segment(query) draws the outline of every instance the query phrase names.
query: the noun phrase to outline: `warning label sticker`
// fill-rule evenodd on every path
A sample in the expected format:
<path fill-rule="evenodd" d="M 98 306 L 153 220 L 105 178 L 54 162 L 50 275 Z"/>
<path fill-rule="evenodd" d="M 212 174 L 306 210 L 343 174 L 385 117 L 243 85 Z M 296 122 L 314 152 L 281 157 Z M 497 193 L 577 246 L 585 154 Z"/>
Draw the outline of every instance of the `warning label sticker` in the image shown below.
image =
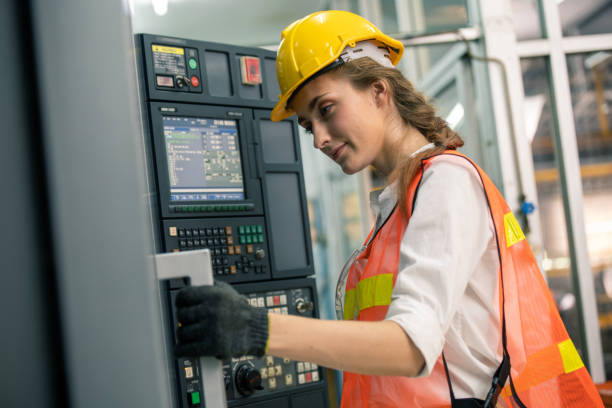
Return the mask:
<path fill-rule="evenodd" d="M 504 215 L 504 225 L 506 241 L 507 248 L 515 244 L 520 241 L 526 239 L 523 232 L 520 227 L 520 226 L 513 213 L 511 212 Z"/>

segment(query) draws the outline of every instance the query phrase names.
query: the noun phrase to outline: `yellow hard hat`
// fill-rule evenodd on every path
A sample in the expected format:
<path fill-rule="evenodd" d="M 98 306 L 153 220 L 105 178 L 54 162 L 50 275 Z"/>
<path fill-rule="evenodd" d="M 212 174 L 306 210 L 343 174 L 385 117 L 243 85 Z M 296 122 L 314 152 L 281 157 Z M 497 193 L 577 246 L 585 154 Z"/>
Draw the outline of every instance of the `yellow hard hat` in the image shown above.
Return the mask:
<path fill-rule="evenodd" d="M 388 47 L 390 60 L 394 66 L 399 62 L 404 50 L 402 43 L 384 34 L 375 26 L 367 20 L 360 16 L 346 11 L 330 10 L 313 13 L 292 23 L 283 30 L 276 61 L 277 76 L 281 91 L 278 102 L 271 114 L 271 120 L 279 121 L 290 116 L 295 113 L 287 107 L 287 102 L 298 87 L 319 71 L 338 59 L 340 55 L 347 46 L 354 47 L 357 42 L 368 40 L 375 40 Z"/>

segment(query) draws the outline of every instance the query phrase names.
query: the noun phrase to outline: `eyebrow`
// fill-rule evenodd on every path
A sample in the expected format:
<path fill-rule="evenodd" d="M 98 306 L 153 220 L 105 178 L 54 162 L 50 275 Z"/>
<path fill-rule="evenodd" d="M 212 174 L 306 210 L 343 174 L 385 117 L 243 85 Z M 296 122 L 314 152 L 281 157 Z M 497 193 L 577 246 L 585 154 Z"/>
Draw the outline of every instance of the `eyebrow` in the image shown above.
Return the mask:
<path fill-rule="evenodd" d="M 308 105 L 308 112 L 310 112 L 313 110 L 319 99 L 328 94 L 330 92 L 326 92 L 322 94 L 317 96 L 310 101 Z M 302 123 L 307 119 L 302 118 L 298 116 L 298 125 L 299 123 L 302 127 L 303 126 Z"/>

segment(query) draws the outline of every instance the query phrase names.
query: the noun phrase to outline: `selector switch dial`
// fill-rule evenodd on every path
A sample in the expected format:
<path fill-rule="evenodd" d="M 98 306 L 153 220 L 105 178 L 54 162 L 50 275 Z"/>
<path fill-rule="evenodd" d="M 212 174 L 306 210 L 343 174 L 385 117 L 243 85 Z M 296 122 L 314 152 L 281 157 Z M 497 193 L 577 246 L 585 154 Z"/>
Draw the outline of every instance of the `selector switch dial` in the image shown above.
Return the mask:
<path fill-rule="evenodd" d="M 262 249 L 257 249 L 255 252 L 255 258 L 259 260 L 264 259 L 265 257 L 265 251 Z"/>
<path fill-rule="evenodd" d="M 249 396 L 253 394 L 256 390 L 263 390 L 261 374 L 257 369 L 249 364 L 242 364 L 237 370 L 235 376 L 235 381 L 236 387 L 239 393 L 244 396 Z"/>

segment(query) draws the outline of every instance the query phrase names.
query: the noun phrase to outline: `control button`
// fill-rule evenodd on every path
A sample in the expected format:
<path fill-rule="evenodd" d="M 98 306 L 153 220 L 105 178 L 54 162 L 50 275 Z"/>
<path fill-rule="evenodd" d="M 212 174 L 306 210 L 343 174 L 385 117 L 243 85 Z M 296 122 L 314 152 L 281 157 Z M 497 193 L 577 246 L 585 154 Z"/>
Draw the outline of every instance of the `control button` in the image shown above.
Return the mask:
<path fill-rule="evenodd" d="M 239 246 L 235 246 L 235 254 L 240 255 L 242 251 L 241 250 L 241 246 L 237 245 Z"/>
<path fill-rule="evenodd" d="M 228 253 L 228 248 L 226 247 L 222 247 L 221 250 L 223 255 L 227 255 Z"/>
<path fill-rule="evenodd" d="M 254 268 L 255 266 L 254 261 L 250 260 L 248 263 L 248 265 L 250 268 Z"/>
<path fill-rule="evenodd" d="M 186 229 L 185 232 L 185 236 L 190 237 L 192 236 L 192 231 L 188 229 Z"/>
<path fill-rule="evenodd" d="M 290 386 L 293 385 L 293 378 L 292 374 L 286 374 L 285 377 L 285 384 L 286 386 Z"/>
<path fill-rule="evenodd" d="M 279 376 L 282 375 L 282 366 L 280 365 L 276 365 L 274 368 L 274 370 L 275 376 Z"/>
<path fill-rule="evenodd" d="M 265 367 L 260 370 L 260 372 L 261 378 L 265 380 L 266 379 L 268 378 L 268 371 L 266 367 Z"/>
<path fill-rule="evenodd" d="M 244 234 L 245 232 L 245 227 L 243 226 L 239 226 L 238 228 L 239 234 Z"/>
<path fill-rule="evenodd" d="M 305 382 L 305 376 L 303 373 L 298 375 L 298 383 L 300 384 L 304 384 Z"/>
<path fill-rule="evenodd" d="M 286 307 L 282 307 L 281 310 L 281 314 L 287 315 L 288 313 L 288 308 Z"/>
<path fill-rule="evenodd" d="M 224 267 L 226 268 L 223 268 L 224 275 L 229 275 L 230 273 L 230 269 L 228 267 Z"/>
<path fill-rule="evenodd" d="M 303 372 L 304 370 L 304 363 L 302 362 L 298 362 L 297 364 L 297 368 L 298 372 Z"/>
<path fill-rule="evenodd" d="M 288 358 L 284 358 L 283 361 L 284 364 L 290 364 L 291 362 L 292 361 Z"/>
<path fill-rule="evenodd" d="M 249 396 L 253 394 L 256 390 L 263 390 L 262 383 L 261 373 L 254 367 L 249 364 L 242 364 L 238 369 L 236 373 L 235 380 L 236 387 L 239 393 L 244 396 Z"/>
<path fill-rule="evenodd" d="M 266 356 L 266 365 L 269 366 L 273 366 L 274 364 L 274 357 L 272 356 Z"/>
<path fill-rule="evenodd" d="M 230 274 L 234 275 L 238 272 L 237 271 L 236 265 L 231 265 L 229 268 Z"/>
<path fill-rule="evenodd" d="M 248 254 L 250 254 L 254 252 L 254 249 L 252 244 L 250 244 L 246 246 L 246 250 Z"/>
<path fill-rule="evenodd" d="M 214 238 L 213 241 L 213 245 L 215 246 L 219 246 L 221 243 L 219 239 L 218 238 Z"/>
<path fill-rule="evenodd" d="M 305 375 L 305 379 L 307 383 L 313 382 L 312 381 L 312 374 L 310 373 L 306 373 Z"/>
<path fill-rule="evenodd" d="M 179 228 L 178 233 L 179 237 L 184 237 L 185 235 L 185 229 L 183 228 Z"/>
<path fill-rule="evenodd" d="M 195 238 L 195 236 L 199 236 L 199 230 L 195 228 L 193 229 L 192 230 L 192 234 Z"/>
<path fill-rule="evenodd" d="M 282 305 L 286 305 L 287 303 L 287 295 L 283 294 L 284 295 L 280 295 L 280 304 Z"/>
<path fill-rule="evenodd" d="M 202 228 L 200 228 L 199 231 L 200 236 L 205 236 L 206 234 L 206 229 Z"/>
<path fill-rule="evenodd" d="M 187 378 L 188 379 L 193 378 L 193 367 L 185 367 L 185 378 Z"/>
<path fill-rule="evenodd" d="M 312 370 L 316 370 L 318 369 L 318 365 L 315 363 L 311 363 L 311 368 Z"/>
<path fill-rule="evenodd" d="M 228 248 L 227 246 L 227 253 L 231 255 L 235 254 L 234 253 L 234 248 L 233 246 L 229 246 Z"/>
<path fill-rule="evenodd" d="M 305 371 L 309 371 L 311 370 L 311 366 L 310 362 L 304 362 L 304 369 Z"/>
<path fill-rule="evenodd" d="M 252 298 L 248 301 L 250 301 L 251 306 L 256 307 L 258 306 L 257 302 L 257 298 Z"/>
<path fill-rule="evenodd" d="M 319 375 L 318 371 L 314 371 L 313 373 L 312 371 L 312 381 L 314 382 L 319 381 Z"/>
<path fill-rule="evenodd" d="M 187 247 L 193 247 L 193 240 L 187 240 Z"/>
<path fill-rule="evenodd" d="M 196 76 L 191 76 L 190 80 L 193 87 L 199 87 L 199 78 Z"/>
<path fill-rule="evenodd" d="M 244 236 L 240 236 L 239 240 L 240 244 L 245 244 L 246 242 L 246 237 Z"/>
<path fill-rule="evenodd" d="M 198 67 L 197 62 L 194 58 L 190 58 L 188 62 L 189 63 L 189 67 L 194 70 Z"/>
<path fill-rule="evenodd" d="M 258 303 L 257 307 L 265 307 L 265 302 L 263 297 L 258 297 L 257 299 Z"/>
<path fill-rule="evenodd" d="M 274 306 L 276 306 L 280 305 L 280 296 L 276 295 L 278 296 L 274 296 L 274 301 L 273 299 Z"/>
<path fill-rule="evenodd" d="M 200 404 L 201 400 L 200 399 L 200 394 L 197 390 L 196 392 L 192 392 L 190 395 L 191 399 L 191 404 L 194 405 Z"/>
<path fill-rule="evenodd" d="M 262 269 L 261 266 L 256 266 L 255 269 L 255 273 L 258 274 L 262 273 Z"/>
<path fill-rule="evenodd" d="M 277 378 L 270 378 L 268 381 L 268 385 L 270 390 L 276 389 L 277 384 L 276 379 Z"/>
<path fill-rule="evenodd" d="M 177 76 L 176 79 L 176 84 L 178 88 L 182 88 L 186 86 L 187 84 L 185 78 L 180 76 Z"/>
<path fill-rule="evenodd" d="M 232 245 L 234 244 L 234 240 L 232 236 L 228 236 L 227 239 L 227 243 L 228 245 Z"/>
<path fill-rule="evenodd" d="M 264 233 L 263 232 L 263 227 L 261 225 L 257 225 L 256 228 L 256 232 L 260 234 Z"/>
<path fill-rule="evenodd" d="M 219 239 L 221 245 L 226 245 L 227 243 L 227 238 L 223 237 Z"/>
<path fill-rule="evenodd" d="M 266 306 L 268 307 L 272 307 L 274 305 L 274 301 L 272 296 L 267 296 L 266 299 Z"/>
<path fill-rule="evenodd" d="M 265 257 L 265 252 L 262 248 L 258 249 L 257 250 L 255 253 L 255 258 L 259 260 L 264 259 Z"/>
<path fill-rule="evenodd" d="M 232 235 L 232 227 L 230 226 L 226 226 L 225 229 L 226 235 Z"/>
<path fill-rule="evenodd" d="M 173 226 L 171 227 L 169 227 L 169 236 L 174 237 L 178 236 L 177 227 Z"/>
<path fill-rule="evenodd" d="M 250 234 L 251 232 L 251 226 L 245 226 L 245 232 L 246 234 Z"/>
<path fill-rule="evenodd" d="M 187 245 L 186 240 L 180 240 L 179 242 L 179 246 L 181 247 L 185 247 Z"/>
<path fill-rule="evenodd" d="M 212 236 L 213 234 L 213 230 L 210 228 L 206 228 L 206 235 L 208 236 Z"/>

